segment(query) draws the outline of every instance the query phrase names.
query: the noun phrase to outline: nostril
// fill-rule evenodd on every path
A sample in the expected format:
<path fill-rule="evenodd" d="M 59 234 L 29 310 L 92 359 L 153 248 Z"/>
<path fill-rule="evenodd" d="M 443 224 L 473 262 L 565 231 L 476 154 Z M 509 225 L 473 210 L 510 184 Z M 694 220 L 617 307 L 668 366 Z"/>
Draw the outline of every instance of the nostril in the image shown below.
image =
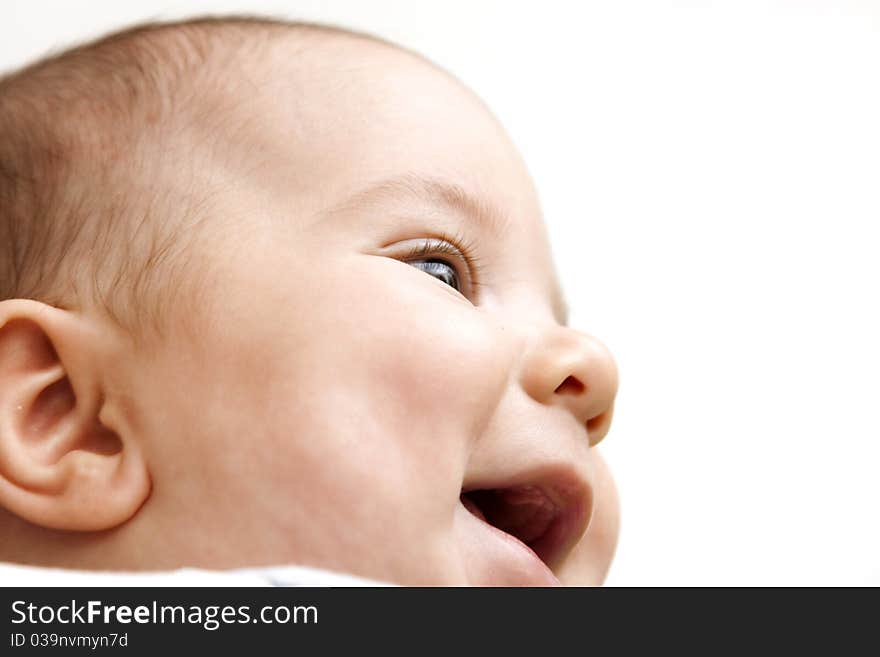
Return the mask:
<path fill-rule="evenodd" d="M 584 391 L 585 387 L 578 379 L 572 376 L 568 376 L 555 390 L 555 393 L 563 394 L 567 393 L 578 394 Z"/>

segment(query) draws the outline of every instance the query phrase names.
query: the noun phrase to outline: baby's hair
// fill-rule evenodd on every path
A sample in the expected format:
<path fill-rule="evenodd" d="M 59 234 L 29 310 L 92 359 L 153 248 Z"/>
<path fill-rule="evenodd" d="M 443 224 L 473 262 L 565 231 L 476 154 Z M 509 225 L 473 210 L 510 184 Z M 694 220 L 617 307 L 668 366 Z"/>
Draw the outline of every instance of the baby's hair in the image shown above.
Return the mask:
<path fill-rule="evenodd" d="M 0 299 L 31 298 L 68 310 L 95 306 L 136 339 L 161 333 L 170 307 L 197 303 L 197 272 L 187 267 L 189 248 L 216 217 L 206 210 L 209 192 L 184 184 L 193 171 L 178 171 L 175 194 L 167 193 L 159 177 L 164 157 L 188 125 L 213 130 L 217 137 L 234 128 L 224 124 L 223 102 L 240 93 L 247 62 L 280 38 L 298 38 L 304 52 L 315 39 L 342 38 L 364 39 L 405 50 L 372 35 L 328 25 L 248 17 L 208 17 L 173 23 L 146 23 L 47 58 L 0 79 Z"/>

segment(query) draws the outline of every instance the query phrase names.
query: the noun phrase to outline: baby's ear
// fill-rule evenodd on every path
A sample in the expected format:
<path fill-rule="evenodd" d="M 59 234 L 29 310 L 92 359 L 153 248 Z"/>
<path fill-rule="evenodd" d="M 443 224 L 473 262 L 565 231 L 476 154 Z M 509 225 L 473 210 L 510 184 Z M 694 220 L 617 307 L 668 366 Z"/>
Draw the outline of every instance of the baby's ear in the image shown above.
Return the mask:
<path fill-rule="evenodd" d="M 83 316 L 29 299 L 0 300 L 0 505 L 29 522 L 53 529 L 91 531 L 113 528 L 133 516 L 150 493 L 150 481 L 145 461 L 133 436 L 122 435 L 106 411 L 99 354 L 101 334 Z"/>

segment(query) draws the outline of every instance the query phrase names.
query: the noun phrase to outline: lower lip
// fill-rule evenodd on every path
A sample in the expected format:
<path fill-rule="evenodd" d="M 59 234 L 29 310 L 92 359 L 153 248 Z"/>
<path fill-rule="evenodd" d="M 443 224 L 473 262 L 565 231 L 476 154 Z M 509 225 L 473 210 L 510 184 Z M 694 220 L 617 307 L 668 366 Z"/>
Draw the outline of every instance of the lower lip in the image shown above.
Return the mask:
<path fill-rule="evenodd" d="M 473 584 L 481 586 L 539 586 L 548 587 L 561 585 L 559 580 L 550 569 L 530 547 L 515 537 L 482 520 L 460 504 L 460 511 L 470 518 L 475 526 L 467 535 L 463 540 L 476 544 L 473 549 L 467 550 L 471 569 L 477 572 L 471 578 Z M 483 536 L 473 536 L 473 529 L 481 533 L 486 532 Z M 473 564 L 478 560 L 483 563 Z"/>

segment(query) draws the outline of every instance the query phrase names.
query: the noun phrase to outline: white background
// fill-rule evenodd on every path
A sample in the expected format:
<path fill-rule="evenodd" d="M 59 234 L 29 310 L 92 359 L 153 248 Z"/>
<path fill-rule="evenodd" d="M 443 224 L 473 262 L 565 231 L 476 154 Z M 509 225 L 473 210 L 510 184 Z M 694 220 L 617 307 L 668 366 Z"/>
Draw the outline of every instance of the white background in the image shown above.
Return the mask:
<path fill-rule="evenodd" d="M 663 0 L 583 2 L 298 1 L 52 2 L 31 0 L 0 4 L 0 70 L 132 21 L 231 11 L 266 11 L 293 18 L 324 20 L 381 34 L 427 55 L 462 78 L 490 103 L 522 150 L 539 189 L 575 324 L 603 339 L 617 356 L 622 378 L 613 430 L 604 445 L 618 478 L 624 512 L 620 548 L 609 585 L 835 585 L 880 584 L 880 330 L 877 226 L 880 219 L 880 2 L 836 0 L 697 2 Z"/>

